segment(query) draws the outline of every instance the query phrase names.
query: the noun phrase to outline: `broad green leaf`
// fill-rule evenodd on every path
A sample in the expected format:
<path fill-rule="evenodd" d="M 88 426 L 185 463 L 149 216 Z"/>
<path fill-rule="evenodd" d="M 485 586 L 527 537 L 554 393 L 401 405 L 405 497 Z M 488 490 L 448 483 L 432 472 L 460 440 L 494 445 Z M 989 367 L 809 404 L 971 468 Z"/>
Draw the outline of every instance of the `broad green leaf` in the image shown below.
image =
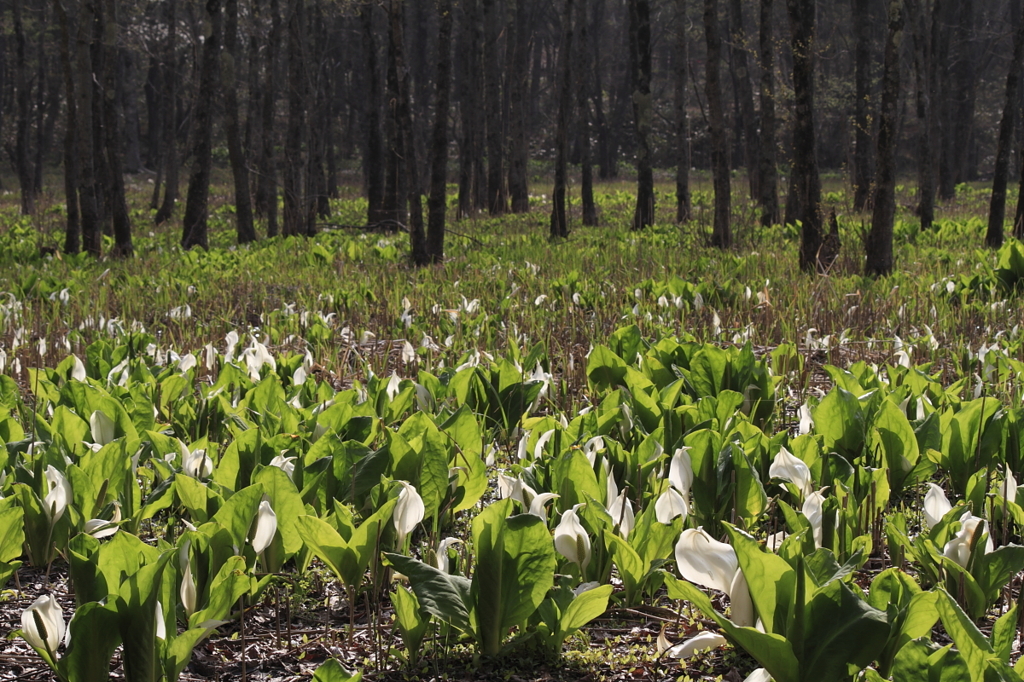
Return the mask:
<path fill-rule="evenodd" d="M 863 668 L 871 663 L 882 650 L 889 635 L 889 626 L 885 613 L 873 608 L 865 601 L 853 593 L 843 581 L 833 581 L 815 592 L 807 606 L 807 616 L 804 641 L 795 644 L 803 654 L 800 661 L 801 678 L 807 681 L 834 682 L 849 679 L 849 667 Z"/>
<path fill-rule="evenodd" d="M 121 641 L 118 623 L 119 617 L 115 603 L 102 604 L 98 602 L 89 602 L 77 607 L 69 625 L 70 642 L 66 651 L 59 662 L 60 669 L 70 682 L 89 682 L 110 678 L 111 659 L 115 650 Z"/>
<path fill-rule="evenodd" d="M 771 553 L 763 551 L 758 543 L 747 535 L 727 525 L 730 541 L 736 552 L 740 568 L 746 580 L 758 615 L 762 621 L 766 632 L 784 634 L 789 620 L 789 611 L 794 607 L 796 575 L 792 567 L 782 558 Z"/>
<path fill-rule="evenodd" d="M 403 587 L 399 586 L 391 594 L 392 604 L 394 608 L 396 622 L 411 660 L 418 658 L 419 652 L 423 637 L 429 626 L 429 614 L 422 612 L 416 594 Z"/>
<path fill-rule="evenodd" d="M 951 596 L 944 591 L 939 591 L 937 605 L 943 624 L 966 663 L 968 669 L 969 677 L 972 682 L 984 682 L 989 659 L 995 658 L 995 653 L 987 639 L 967 616 Z"/>
<path fill-rule="evenodd" d="M 559 635 L 562 641 L 589 622 L 603 614 L 607 608 L 607 604 L 613 588 L 609 583 L 583 592 L 576 596 L 562 614 L 559 623 Z"/>
<path fill-rule="evenodd" d="M 470 623 L 470 606 L 469 602 L 471 589 L 470 580 L 463 577 L 449 574 L 418 560 L 398 554 L 386 553 L 386 557 L 396 570 L 406 576 L 422 608 L 442 620 L 451 624 L 463 632 L 472 634 Z"/>
<path fill-rule="evenodd" d="M 598 345 L 590 353 L 587 364 L 587 377 L 597 392 L 617 385 L 621 385 L 626 375 L 627 363 L 606 346 Z"/>
<path fill-rule="evenodd" d="M 353 673 L 348 672 L 336 659 L 330 659 L 318 667 L 313 676 L 313 682 L 361 682 L 362 678 L 362 671 L 358 671 Z"/>

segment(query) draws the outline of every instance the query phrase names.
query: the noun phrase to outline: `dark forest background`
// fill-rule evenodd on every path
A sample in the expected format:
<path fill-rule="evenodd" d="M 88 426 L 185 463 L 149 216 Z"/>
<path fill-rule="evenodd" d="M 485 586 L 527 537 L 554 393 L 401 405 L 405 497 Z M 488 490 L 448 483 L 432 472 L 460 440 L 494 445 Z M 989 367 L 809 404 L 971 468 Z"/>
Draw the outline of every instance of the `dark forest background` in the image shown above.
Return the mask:
<path fill-rule="evenodd" d="M 68 204 L 65 250 L 99 252 L 102 232 L 113 233 L 116 253 L 131 254 L 131 222 L 124 196 L 124 174 L 149 174 L 157 224 L 182 213 L 182 246 L 206 246 L 206 211 L 213 166 L 231 168 L 239 242 L 277 234 L 311 234 L 330 214 L 329 200 L 343 183 L 361 182 L 368 198 L 367 224 L 393 223 L 411 231 L 413 258 L 420 261 L 440 258 L 446 181 L 458 184 L 457 216 L 527 211 L 531 182 L 555 180 L 552 235 L 567 229 L 557 207 L 569 164 L 579 164 L 584 224 L 599 219 L 587 194 L 594 179 L 639 178 L 636 228 L 653 220 L 653 195 L 644 195 L 653 168 L 670 169 L 677 179 L 677 219 L 689 219 L 689 169 L 716 169 L 716 195 L 738 191 L 758 202 L 765 223 L 808 219 L 800 202 L 820 214 L 812 185 L 801 185 L 810 164 L 848 179 L 855 211 L 872 209 L 881 186 L 898 176 L 918 185 L 918 214 L 930 223 L 934 202 L 952 198 L 959 183 L 982 180 L 1009 183 L 1020 176 L 1020 116 L 1021 0 L 388 0 L 365 2 L 337 0 L 0 0 L 0 135 L 3 145 L 2 189 L 20 192 L 22 212 L 32 214 L 44 189 L 63 192 Z M 723 206 L 712 240 L 728 246 L 728 206 Z M 428 224 L 441 211 L 440 235 L 422 222 L 420 196 L 428 196 Z M 732 190 L 723 169 L 746 170 Z"/>

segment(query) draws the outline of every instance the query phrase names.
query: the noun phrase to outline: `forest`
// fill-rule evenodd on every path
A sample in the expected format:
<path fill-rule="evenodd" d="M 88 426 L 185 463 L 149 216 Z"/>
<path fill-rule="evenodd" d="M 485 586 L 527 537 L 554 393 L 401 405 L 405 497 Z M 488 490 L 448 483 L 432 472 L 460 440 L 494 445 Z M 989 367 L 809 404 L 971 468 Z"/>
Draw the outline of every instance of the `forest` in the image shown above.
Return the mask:
<path fill-rule="evenodd" d="M 1024 672 L 1024 204 L 1024 0 L 0 0 L 0 680 L 165 682 L 210 680 L 365 680 L 781 682 L 1022 682 Z"/>

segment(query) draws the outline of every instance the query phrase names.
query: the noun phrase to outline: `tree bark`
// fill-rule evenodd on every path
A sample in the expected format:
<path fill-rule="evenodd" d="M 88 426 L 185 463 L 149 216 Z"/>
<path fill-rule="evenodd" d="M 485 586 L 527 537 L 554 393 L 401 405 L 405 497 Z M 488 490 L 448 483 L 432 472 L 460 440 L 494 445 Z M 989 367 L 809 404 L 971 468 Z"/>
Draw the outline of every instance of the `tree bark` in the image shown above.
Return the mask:
<path fill-rule="evenodd" d="M 895 213 L 895 156 L 897 108 L 900 83 L 899 49 L 901 45 L 905 19 L 904 15 L 903 0 L 891 0 L 888 11 L 888 32 L 884 55 L 883 80 L 877 154 L 878 163 L 873 201 L 872 225 L 865 244 L 866 250 L 865 271 L 869 276 L 889 275 L 893 266 L 893 225 Z"/>
<path fill-rule="evenodd" d="M 593 189 L 593 170 L 591 146 L 590 113 L 589 107 L 590 103 L 589 92 L 591 83 L 589 58 L 592 53 L 590 48 L 587 15 L 587 4 L 581 0 L 575 4 L 574 8 L 577 37 L 573 51 L 574 66 L 572 68 L 576 82 L 576 100 L 578 140 L 580 149 L 582 224 L 586 226 L 598 226 L 598 218 Z"/>
<path fill-rule="evenodd" d="M 31 86 L 29 82 L 26 49 L 27 40 L 22 19 L 22 1 L 15 1 L 12 5 L 12 18 L 15 46 L 14 84 L 16 95 L 17 115 L 15 129 L 15 141 L 12 155 L 19 183 L 21 211 L 23 215 L 30 215 L 34 211 L 36 195 L 31 164 L 29 159 L 31 126 L 30 118 L 32 109 Z"/>
<path fill-rule="evenodd" d="M 807 273 L 819 269 L 819 250 L 822 240 L 822 219 L 820 210 L 821 188 L 817 165 L 815 136 L 814 63 L 815 0 L 786 0 L 791 29 L 795 118 L 793 136 L 793 165 L 790 191 L 797 209 L 795 219 L 802 221 L 800 259 L 800 268 Z"/>
<path fill-rule="evenodd" d="M 182 248 L 186 250 L 195 247 L 208 248 L 208 207 L 212 160 L 212 103 L 216 95 L 216 84 L 218 79 L 222 26 L 221 0 L 206 0 L 205 9 L 210 28 L 202 47 L 199 90 L 193 114 L 194 119 L 192 159 L 193 166 L 188 188 L 183 223 Z"/>
<path fill-rule="evenodd" d="M 1018 94 L 1022 57 L 1024 57 L 1024 17 L 1022 17 L 1014 33 L 1013 52 L 1007 75 L 1005 91 L 1005 103 L 1000 122 L 987 232 L 985 242 L 990 249 L 1002 246 L 1003 240 L 1009 161 L 1017 110 L 1019 106 Z"/>
<path fill-rule="evenodd" d="M 283 171 L 284 208 L 283 213 L 283 234 L 288 237 L 306 234 L 306 195 L 305 191 L 303 145 L 306 129 L 305 111 L 306 83 L 305 43 L 307 30 L 305 19 L 305 0 L 290 0 L 288 8 L 287 22 L 288 32 L 288 117 L 284 149 L 285 163 Z"/>
<path fill-rule="evenodd" d="M 691 164 L 689 124 L 686 108 L 686 99 L 687 77 L 689 65 L 689 45 L 686 34 L 687 25 L 686 0 L 676 0 L 675 46 L 674 85 L 675 132 L 676 144 L 675 154 L 676 166 L 676 223 L 688 222 L 691 218 L 692 206 L 689 184 L 689 173 Z"/>
<path fill-rule="evenodd" d="M 242 244 L 257 240 L 253 220 L 247 164 L 242 146 L 237 87 L 238 43 L 238 0 L 226 0 L 225 10 L 226 14 L 225 27 L 225 50 L 222 60 L 222 71 L 228 150 L 234 184 L 235 214 L 237 241 Z"/>
<path fill-rule="evenodd" d="M 751 198 L 756 200 L 760 195 L 758 121 L 754 106 L 748 54 L 748 43 L 742 9 L 742 0 L 728 0 L 727 6 L 731 36 L 730 54 L 735 82 L 735 96 L 738 102 L 738 110 L 740 118 L 735 128 L 738 137 L 742 134 L 744 161 L 748 175 L 748 181 Z"/>
<path fill-rule="evenodd" d="M 565 0 L 562 22 L 562 35 L 559 53 L 558 111 L 556 119 L 554 184 L 552 192 L 552 211 L 550 223 L 550 235 L 551 239 L 567 238 L 569 233 L 566 201 L 569 111 L 571 106 L 573 30 L 573 0 Z"/>
<path fill-rule="evenodd" d="M 397 127 L 397 137 L 401 142 L 402 163 L 399 170 L 404 176 L 405 201 L 407 205 L 412 262 L 421 267 L 429 262 L 424 230 L 416 153 L 413 137 L 413 123 L 410 105 L 410 74 L 405 64 L 404 49 L 404 0 L 389 0 L 390 73 L 388 78 L 394 76 L 395 116 Z"/>
<path fill-rule="evenodd" d="M 75 136 L 77 128 L 76 101 L 73 69 L 71 59 L 71 40 L 66 9 L 61 0 L 53 0 L 60 27 L 60 56 L 66 96 L 66 126 L 64 143 L 65 195 L 67 215 L 64 246 L 64 253 L 75 254 L 81 250 L 81 225 L 78 194 L 79 178 L 79 160 L 76 147 L 77 141 Z"/>
<path fill-rule="evenodd" d="M 110 209 L 113 226 L 114 242 L 113 256 L 128 257 L 133 255 L 133 248 L 130 217 L 127 208 L 121 155 L 123 138 L 118 107 L 117 86 L 118 40 L 119 24 L 116 0 L 103 0 L 102 42 L 103 64 L 102 74 L 103 92 L 102 112 L 105 135 L 104 150 L 109 177 L 106 184 L 108 192 L 107 203 Z"/>
<path fill-rule="evenodd" d="M 451 39 L 453 20 L 452 0 L 440 0 L 438 7 L 440 23 L 437 50 L 437 72 L 435 84 L 435 114 L 432 136 L 430 191 L 428 202 L 428 220 L 426 240 L 427 260 L 431 263 L 443 263 L 446 210 L 447 203 L 448 127 L 448 114 L 449 108 L 452 58 L 451 53 Z"/>
<path fill-rule="evenodd" d="M 97 185 L 94 151 L 94 102 L 92 49 L 94 38 L 95 13 L 91 2 L 81 2 L 79 6 L 77 33 L 73 61 L 76 67 L 74 88 L 77 129 L 75 133 L 79 166 L 79 185 L 78 189 L 82 236 L 82 246 L 85 252 L 97 257 L 101 255 L 102 248 L 101 227 L 99 213 L 99 193 Z"/>
<path fill-rule="evenodd" d="M 720 76 L 721 48 L 721 39 L 719 28 L 717 0 L 704 0 L 703 22 L 707 51 L 705 93 L 708 105 L 708 118 L 711 143 L 712 168 L 714 191 L 714 217 L 711 241 L 712 246 L 724 249 L 731 246 L 731 185 Z"/>
<path fill-rule="evenodd" d="M 178 81 L 176 48 L 177 36 L 177 19 L 176 10 L 177 0 L 167 0 L 167 40 L 161 67 L 163 72 L 163 87 L 161 98 L 163 130 L 162 149 L 163 154 L 161 164 L 165 187 L 163 201 L 154 217 L 155 224 L 160 225 L 173 215 L 179 192 L 179 161 L 177 151 L 177 135 L 179 124 L 177 115 L 178 103 L 177 87 Z M 158 186 L 154 192 L 160 191 Z"/>
<path fill-rule="evenodd" d="M 479 0 L 465 0 L 461 3 L 463 11 L 460 38 L 461 68 L 458 91 L 460 119 L 459 158 L 460 165 L 459 176 L 458 217 L 463 218 L 473 215 L 486 206 L 487 186 L 486 170 L 484 166 L 484 125 L 482 99 L 483 84 L 481 46 L 483 35 L 480 15 Z"/>
<path fill-rule="evenodd" d="M 529 71 L 529 32 L 531 28 L 527 6 L 527 0 L 513 0 L 514 8 L 508 26 L 508 50 L 511 55 L 509 60 L 510 68 L 507 77 L 509 96 L 509 161 L 508 184 L 512 213 L 529 213 L 529 186 L 528 175 L 529 141 L 526 128 L 526 119 L 525 96 Z"/>
<path fill-rule="evenodd" d="M 360 8 L 367 86 L 364 123 L 365 127 L 364 166 L 364 174 L 368 203 L 367 224 L 374 225 L 385 219 L 384 206 L 385 178 L 382 162 L 384 157 L 380 115 L 381 97 L 380 73 L 377 61 L 377 49 L 373 27 L 373 4 L 366 4 Z"/>
<path fill-rule="evenodd" d="M 269 7 L 271 26 L 267 41 L 264 83 L 262 90 L 261 117 L 262 138 L 258 158 L 258 178 L 255 196 L 255 214 L 266 218 L 267 237 L 277 236 L 279 231 L 278 216 L 277 165 L 275 151 L 277 139 L 275 121 L 275 114 L 277 95 L 278 54 L 281 41 L 282 25 L 278 0 L 270 0 Z"/>
<path fill-rule="evenodd" d="M 952 67 L 952 76 L 955 82 L 954 93 L 955 98 L 953 131 L 956 139 L 952 147 L 953 153 L 952 162 L 955 184 L 960 184 L 975 179 L 976 169 L 973 160 L 976 142 L 974 121 L 977 89 L 975 42 L 974 0 L 955 0 L 956 21 L 953 25 L 954 37 L 957 58 Z"/>
<path fill-rule="evenodd" d="M 855 131 L 853 161 L 854 211 L 859 212 L 866 209 L 871 192 L 872 160 L 871 102 L 871 52 L 872 32 L 870 8 L 871 0 L 852 0 L 853 29 L 855 40 L 855 80 L 854 127 Z"/>
<path fill-rule="evenodd" d="M 761 122 L 759 160 L 761 224 L 767 226 L 778 224 L 781 220 L 778 192 L 774 67 L 775 50 L 773 24 L 773 0 L 760 0 L 759 50 L 762 67 L 760 89 L 760 121 Z"/>
<path fill-rule="evenodd" d="M 484 31 L 483 54 L 484 94 L 484 106 L 486 114 L 487 176 L 487 207 L 490 215 L 502 215 L 508 211 L 508 201 L 504 178 L 504 156 L 500 61 L 499 57 L 500 17 L 496 0 L 482 0 Z"/>
<path fill-rule="evenodd" d="M 917 213 L 920 219 L 921 230 L 931 229 L 934 219 L 935 177 L 935 153 L 933 147 L 937 137 L 936 129 L 935 106 L 936 67 L 929 23 L 929 13 L 924 10 L 924 2 L 914 2 L 912 12 L 907 12 L 915 24 L 914 41 L 915 99 L 915 111 L 919 129 L 917 149 L 918 170 Z"/>
<path fill-rule="evenodd" d="M 650 141 L 653 113 L 651 90 L 652 57 L 651 50 L 650 0 L 629 0 L 629 26 L 631 69 L 633 75 L 632 100 L 637 148 L 636 158 L 637 176 L 637 201 L 632 226 L 632 230 L 640 230 L 653 224 L 655 209 L 653 186 L 653 174 Z"/>

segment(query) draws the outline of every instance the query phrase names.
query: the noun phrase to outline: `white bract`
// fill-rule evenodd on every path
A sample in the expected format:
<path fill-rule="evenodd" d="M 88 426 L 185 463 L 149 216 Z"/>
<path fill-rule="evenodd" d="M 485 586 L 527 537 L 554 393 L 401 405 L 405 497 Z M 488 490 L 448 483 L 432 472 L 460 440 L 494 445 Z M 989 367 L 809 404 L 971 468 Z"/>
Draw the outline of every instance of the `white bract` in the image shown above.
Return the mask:
<path fill-rule="evenodd" d="M 696 529 L 685 529 L 675 547 L 675 557 L 680 575 L 686 580 L 709 589 L 725 592 L 730 598 L 732 609 L 732 621 L 739 626 L 751 626 L 755 622 L 752 602 L 746 581 L 739 567 L 737 555 L 732 546 L 714 539 L 700 527 Z"/>
<path fill-rule="evenodd" d="M 623 538 L 627 538 L 634 526 L 635 518 L 632 504 L 626 495 L 627 491 L 623 490 L 613 501 L 607 510 L 613 521 L 614 528 L 618 530 L 620 534 Z"/>
<path fill-rule="evenodd" d="M 413 486 L 405 481 L 397 481 L 402 485 L 402 489 L 399 493 L 393 516 L 394 525 L 398 535 L 398 543 L 399 547 L 403 546 L 405 538 L 423 519 L 425 514 L 425 507 L 421 497 Z"/>
<path fill-rule="evenodd" d="M 192 573 L 189 557 L 189 551 L 192 540 L 186 540 L 179 551 L 179 562 L 182 573 L 182 580 L 179 592 L 182 604 L 187 616 L 191 616 L 196 611 L 197 603 L 197 588 Z"/>
<path fill-rule="evenodd" d="M 73 495 L 71 487 L 69 482 L 62 473 L 51 465 L 48 465 L 44 472 L 49 488 L 43 502 L 44 510 L 50 521 L 51 525 L 56 524 L 64 514 Z"/>
<path fill-rule="evenodd" d="M 532 500 L 529 507 L 529 513 L 546 520 L 546 514 L 545 505 L 550 501 L 559 497 L 559 495 L 555 493 L 546 492 L 535 495 Z"/>
<path fill-rule="evenodd" d="M 252 543 L 253 548 L 257 555 L 261 555 L 271 544 L 277 531 L 277 517 L 271 506 L 269 500 L 265 499 L 260 503 L 256 521 L 256 528 Z"/>
<path fill-rule="evenodd" d="M 674 453 L 670 464 L 669 473 L 669 481 L 671 486 L 681 494 L 684 498 L 687 497 L 692 486 L 694 476 L 690 457 L 688 453 L 689 447 L 685 446 L 677 449 Z"/>
<path fill-rule="evenodd" d="M 212 474 L 213 468 L 212 460 L 206 455 L 206 449 L 201 449 L 191 450 L 179 439 L 182 469 L 187 475 L 197 479 L 209 477 Z"/>
<path fill-rule="evenodd" d="M 691 657 L 697 652 L 722 646 L 727 642 L 726 638 L 719 634 L 709 631 L 703 631 L 693 637 L 681 643 L 671 647 L 665 652 L 665 656 L 678 659 L 685 659 Z"/>
<path fill-rule="evenodd" d="M 923 511 L 926 528 L 930 530 L 952 509 L 952 505 L 941 488 L 933 483 L 928 483 L 929 490 L 924 499 Z"/>
<path fill-rule="evenodd" d="M 439 544 L 435 555 L 436 561 L 436 567 L 444 573 L 449 573 L 449 549 L 455 544 L 463 542 L 460 539 L 452 537 L 446 537 Z"/>
<path fill-rule="evenodd" d="M 799 489 L 802 497 L 806 498 L 813 492 L 813 482 L 809 468 L 804 462 L 794 455 L 787 448 L 782 447 L 769 468 L 769 476 L 791 482 Z"/>
<path fill-rule="evenodd" d="M 673 487 L 669 487 L 665 492 L 660 495 L 655 504 L 656 517 L 659 523 L 668 524 L 677 516 L 681 516 L 685 520 L 689 513 L 689 506 L 685 498 Z"/>
<path fill-rule="evenodd" d="M 591 559 L 591 540 L 580 523 L 575 507 L 563 512 L 560 522 L 554 532 L 554 544 L 556 549 L 562 556 L 578 565 L 581 569 L 581 573 L 585 571 Z"/>
<path fill-rule="evenodd" d="M 83 532 L 97 539 L 101 539 L 112 535 L 118 531 L 118 524 L 122 519 L 120 504 L 115 501 L 113 518 L 109 520 L 98 518 L 90 519 L 84 523 Z"/>
<path fill-rule="evenodd" d="M 276 456 L 271 460 L 270 465 L 279 468 L 287 475 L 290 480 L 293 480 L 295 466 L 294 462 L 297 457 L 285 457 L 283 453 Z"/>
<path fill-rule="evenodd" d="M 971 547 L 975 542 L 975 536 L 980 533 L 987 536 L 984 545 L 980 547 L 983 555 L 993 551 L 994 545 L 985 520 L 974 516 L 967 512 L 961 522 L 961 528 L 957 535 L 946 544 L 943 551 L 944 556 L 954 561 L 962 567 L 966 568 L 970 560 L 972 553 Z"/>
<path fill-rule="evenodd" d="M 102 446 L 107 444 L 114 440 L 115 434 L 115 423 L 105 414 L 98 410 L 93 412 L 90 418 L 90 423 L 92 442 L 97 445 Z"/>
<path fill-rule="evenodd" d="M 22 636 L 33 647 L 54 654 L 66 634 L 66 628 L 61 607 L 55 598 L 50 595 L 41 595 L 22 613 Z"/>

